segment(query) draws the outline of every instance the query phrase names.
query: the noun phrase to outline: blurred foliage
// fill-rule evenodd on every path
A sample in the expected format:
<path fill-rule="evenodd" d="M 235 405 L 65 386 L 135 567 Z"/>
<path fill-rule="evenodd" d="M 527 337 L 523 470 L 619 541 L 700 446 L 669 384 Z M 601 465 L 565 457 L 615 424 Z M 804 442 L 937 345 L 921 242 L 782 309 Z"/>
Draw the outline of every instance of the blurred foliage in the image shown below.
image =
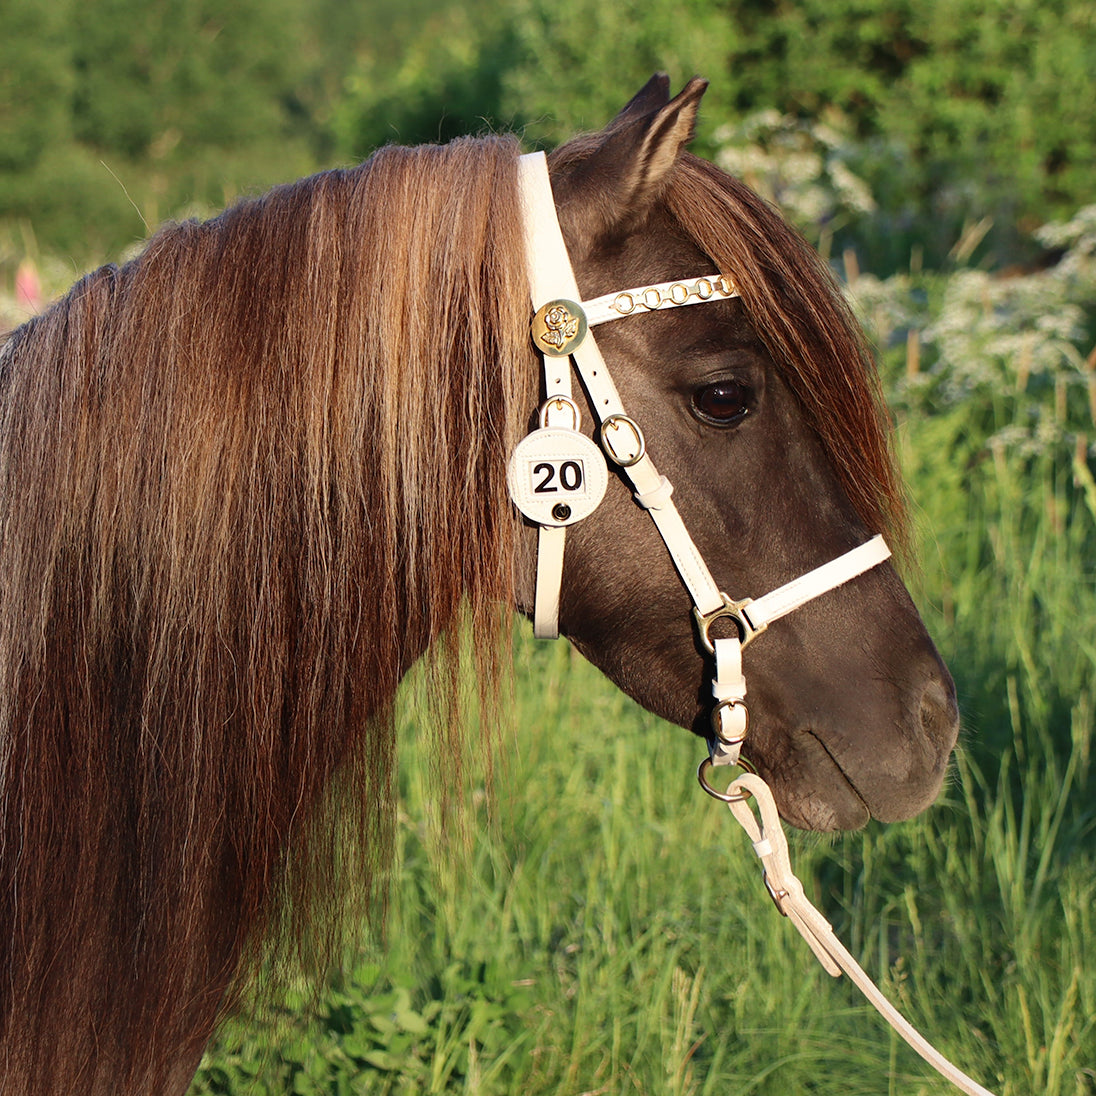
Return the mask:
<path fill-rule="evenodd" d="M 230 6 L 211 0 L 100 0 L 92 5 L 63 0 L 44 5 L 38 0 L 3 0 L 0 21 L 0 221 L 29 223 L 42 246 L 71 253 L 78 261 L 109 254 L 146 235 L 159 220 L 195 205 L 203 209 L 221 205 L 242 189 L 264 185 L 313 168 L 316 160 L 308 122 L 308 78 L 316 63 L 310 48 L 314 13 L 293 0 L 239 0 Z"/>
<path fill-rule="evenodd" d="M 164 216 L 221 205 L 234 196 L 336 161 L 359 159 L 380 143 L 436 141 L 487 128 L 517 128 L 533 146 L 553 145 L 574 130 L 602 126 L 655 69 L 669 71 L 678 85 L 695 71 L 712 79 L 697 145 L 705 155 L 718 151 L 717 137 L 761 112 L 775 112 L 795 125 L 824 123 L 843 135 L 842 162 L 867 185 L 879 208 L 828 226 L 840 247 L 855 246 L 865 267 L 883 275 L 907 265 L 914 250 L 928 266 L 943 265 L 967 226 L 989 220 L 978 258 L 999 265 L 1031 259 L 1030 231 L 1047 219 L 1068 217 L 1096 191 L 1096 133 L 1090 123 L 1090 75 L 1096 68 L 1096 8 L 1063 0 L 801 0 L 793 5 L 761 0 L 620 0 L 612 5 L 585 0 L 471 0 L 461 5 L 435 0 L 377 0 L 357 5 L 325 0 L 108 0 L 82 5 L 70 0 L 2 0 L 0 24 L 0 224 L 28 220 L 44 245 L 82 257 L 114 253 Z"/>

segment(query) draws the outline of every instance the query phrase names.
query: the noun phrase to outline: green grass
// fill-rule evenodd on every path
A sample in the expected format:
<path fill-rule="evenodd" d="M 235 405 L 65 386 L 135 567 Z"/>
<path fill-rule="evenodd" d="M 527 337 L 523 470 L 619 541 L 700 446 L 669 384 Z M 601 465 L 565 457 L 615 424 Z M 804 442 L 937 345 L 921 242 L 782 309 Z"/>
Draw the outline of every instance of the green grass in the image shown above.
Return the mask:
<path fill-rule="evenodd" d="M 733 819 L 695 786 L 700 743 L 640 711 L 563 644 L 535 646 L 522 630 L 517 641 L 513 736 L 489 790 L 471 781 L 466 839 L 439 837 L 437 781 L 422 755 L 412 687 L 402 705 L 399 849 L 386 942 L 351 958 L 318 1003 L 304 994 L 279 1015 L 231 1025 L 206 1059 L 191 1094 L 382 1093 L 731 1095 L 809 1093 L 846 1096 L 953 1091 L 886 1028 L 845 979 L 830 980 L 766 896 L 752 852 Z M 1096 507 L 1087 461 L 1060 447 L 1028 455 L 986 446 L 962 407 L 931 416 L 908 415 L 899 436 L 926 533 L 914 591 L 961 690 L 966 730 L 938 805 L 916 820 L 831 839 L 793 834 L 793 862 L 807 889 L 866 968 L 939 1050 L 1000 1095 L 1092 1096 L 1096 1091 L 1096 783 L 1090 760 L 1096 656 Z"/>
<path fill-rule="evenodd" d="M 309 1005 L 273 1038 L 271 1027 L 243 1025 L 210 1053 L 192 1092 L 625 1094 L 944 1093 L 950 1089 L 893 1036 L 845 980 L 831 980 L 767 899 L 749 846 L 722 807 L 699 793 L 693 774 L 701 750 L 688 734 L 641 713 L 563 644 L 542 648 L 520 639 L 515 697 L 516 737 L 491 792 L 473 788 L 469 843 L 439 840 L 430 823 L 439 795 L 418 751 L 413 703 L 404 707 L 400 870 L 395 881 L 387 947 L 359 956 L 315 1009 Z M 999 1093 L 1079 1096 L 1096 1092 L 1096 966 L 1090 693 L 1064 694 L 1052 671 L 1091 678 L 1092 652 L 1064 625 L 1015 648 L 1034 599 L 1059 598 L 1041 609 L 1080 624 L 1093 601 L 1091 583 L 1036 588 L 1042 579 L 1080 561 L 1065 546 L 987 568 L 979 557 L 969 572 L 936 565 L 962 547 L 962 528 L 943 520 L 920 582 L 928 616 L 974 709 L 951 779 L 937 806 L 919 819 L 830 840 L 795 834 L 792 853 L 797 871 L 845 940 L 917 1026 L 950 1058 Z M 1007 546 L 1014 511 L 1003 503 L 975 532 Z M 968 644 L 997 645 L 966 660 Z M 970 493 L 986 508 L 992 493 Z"/>

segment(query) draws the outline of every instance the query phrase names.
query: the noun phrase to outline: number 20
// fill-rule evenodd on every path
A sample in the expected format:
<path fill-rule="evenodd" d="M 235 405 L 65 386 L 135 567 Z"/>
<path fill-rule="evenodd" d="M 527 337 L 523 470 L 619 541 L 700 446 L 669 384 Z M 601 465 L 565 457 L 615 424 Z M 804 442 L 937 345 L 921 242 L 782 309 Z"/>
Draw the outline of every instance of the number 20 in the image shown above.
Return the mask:
<path fill-rule="evenodd" d="M 561 489 L 571 492 L 581 490 L 583 483 L 583 472 L 581 462 L 574 460 L 568 460 L 558 464 L 546 462 L 538 462 L 533 468 L 533 476 L 543 475 L 542 479 L 534 485 L 534 493 L 554 493 Z M 554 485 L 558 475 L 559 486 Z"/>

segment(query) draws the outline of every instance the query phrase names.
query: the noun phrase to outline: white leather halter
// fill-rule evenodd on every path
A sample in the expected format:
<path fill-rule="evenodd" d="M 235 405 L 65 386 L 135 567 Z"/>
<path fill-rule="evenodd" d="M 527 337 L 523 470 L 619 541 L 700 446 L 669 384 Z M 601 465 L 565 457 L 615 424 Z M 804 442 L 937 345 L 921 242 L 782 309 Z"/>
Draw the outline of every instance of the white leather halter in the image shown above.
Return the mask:
<path fill-rule="evenodd" d="M 519 165 L 526 247 L 534 317 L 531 334 L 543 361 L 544 400 L 540 410 L 540 426 L 518 444 L 511 458 L 508 477 L 511 496 L 520 511 L 539 527 L 533 633 L 539 638 L 556 638 L 566 528 L 592 513 L 600 502 L 608 480 L 606 456 L 632 484 L 635 501 L 650 514 L 690 595 L 702 643 L 715 659 L 710 764 L 736 765 L 748 725 L 740 650 L 776 619 L 886 560 L 891 553 L 880 535 L 759 599 L 736 601 L 721 591 L 687 530 L 672 499 L 672 484 L 656 470 L 639 425 L 628 416 L 590 328 L 599 324 L 645 311 L 688 306 L 739 296 L 736 287 L 724 276 L 707 274 L 618 292 L 582 302 L 557 217 L 544 153 L 522 156 Z M 574 362 L 599 424 L 600 448 L 579 430 L 580 413 L 572 394 L 570 359 Z M 734 622 L 736 634 L 726 639 L 711 639 L 712 624 L 723 617 Z"/>
<path fill-rule="evenodd" d="M 744 827 L 766 869 L 765 882 L 778 909 L 795 924 L 825 968 L 834 976 L 844 970 L 906 1041 L 939 1072 L 971 1096 L 993 1096 L 936 1052 L 886 1001 L 834 935 L 824 917 L 809 902 L 791 868 L 771 789 L 752 772 L 743 773 L 725 793 L 714 790 L 705 777 L 710 766 L 745 764 L 740 753 L 749 725 L 741 650 L 772 622 L 886 560 L 891 554 L 881 535 L 759 598 L 736 601 L 719 589 L 672 502 L 672 484 L 657 472 L 638 424 L 627 415 L 590 328 L 643 311 L 694 305 L 739 296 L 736 287 L 724 276 L 704 275 L 622 291 L 582 302 L 557 219 L 544 153 L 534 153 L 520 158 L 519 172 L 534 320 L 530 334 L 542 356 L 544 393 L 539 426 L 516 446 L 508 467 L 508 484 L 515 506 L 539 528 L 533 633 L 539 638 L 556 638 L 566 528 L 595 511 L 608 484 L 606 457 L 630 480 L 636 503 L 649 512 L 691 597 L 701 642 L 715 660 L 709 753 L 697 774 L 707 793 L 726 802 Z M 579 431 L 580 411 L 572 395 L 570 360 L 574 363 L 599 424 L 600 447 Z M 736 635 L 712 639 L 712 625 L 723 617 L 734 622 Z M 752 797 L 760 806 L 760 821 L 745 802 Z"/>

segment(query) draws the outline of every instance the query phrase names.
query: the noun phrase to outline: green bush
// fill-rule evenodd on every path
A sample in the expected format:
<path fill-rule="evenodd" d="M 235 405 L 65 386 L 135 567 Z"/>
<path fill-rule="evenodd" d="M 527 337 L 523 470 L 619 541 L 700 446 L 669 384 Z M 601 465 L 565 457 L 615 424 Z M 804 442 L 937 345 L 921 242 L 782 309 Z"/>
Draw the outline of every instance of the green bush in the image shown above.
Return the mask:
<path fill-rule="evenodd" d="M 364 156 L 380 143 L 434 141 L 487 128 L 518 128 L 532 144 L 552 145 L 577 129 L 600 127 L 656 69 L 668 70 L 678 85 L 696 71 L 712 79 L 696 147 L 714 153 L 716 131 L 738 126 L 762 111 L 843 131 L 842 163 L 868 186 L 878 210 L 831 227 L 839 249 L 855 247 L 865 268 L 882 275 L 904 267 L 915 249 L 927 267 L 940 268 L 970 225 L 986 223 L 979 257 L 995 266 L 1033 259 L 1031 231 L 1045 220 L 1069 215 L 1096 191 L 1096 137 L 1090 124 L 1089 85 L 1096 63 L 1096 12 L 1065 0 L 988 4 L 978 0 L 812 0 L 777 6 L 745 0 L 626 0 L 609 6 L 584 0 L 477 0 L 458 9 L 434 0 L 387 0 L 364 6 L 313 0 L 216 4 L 209 0 L 177 0 L 155 5 L 126 0 L 87 5 L 9 0 L 0 50 L 0 221 L 29 217 L 46 246 L 86 253 L 85 243 L 48 203 L 27 206 L 24 174 L 34 172 L 46 150 L 110 163 L 140 208 L 166 218 L 194 202 L 218 204 L 224 194 L 268 184 L 277 149 L 291 149 L 278 177 Z M 114 251 L 131 239 L 131 217 L 98 223 L 98 233 Z M 190 163 L 226 156 L 220 170 L 195 179 Z M 64 175 L 54 169 L 37 175 L 38 187 L 63 184 Z"/>

